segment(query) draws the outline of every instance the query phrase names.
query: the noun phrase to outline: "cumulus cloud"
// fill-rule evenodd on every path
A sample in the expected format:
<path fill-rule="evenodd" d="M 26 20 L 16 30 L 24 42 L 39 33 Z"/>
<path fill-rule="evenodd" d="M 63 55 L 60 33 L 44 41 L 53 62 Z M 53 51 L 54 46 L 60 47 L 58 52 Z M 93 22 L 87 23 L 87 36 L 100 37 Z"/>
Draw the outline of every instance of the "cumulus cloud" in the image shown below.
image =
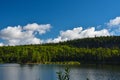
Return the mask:
<path fill-rule="evenodd" d="M 78 39 L 82 38 L 93 37 L 98 36 L 96 37 L 103 36 L 109 36 L 114 34 L 118 34 L 120 30 L 120 17 L 116 17 L 115 19 L 111 19 L 107 24 L 108 28 L 101 29 L 101 26 L 103 25 L 96 26 L 97 30 L 96 31 L 95 27 L 91 27 L 86 29 L 83 29 L 83 27 L 77 27 L 70 30 L 62 31 L 60 31 L 59 35 L 55 38 L 52 39 L 52 38 L 44 40 L 37 37 L 36 36 L 44 34 L 48 31 L 50 30 L 51 26 L 50 24 L 44 24 L 40 25 L 36 23 L 30 24 L 28 24 L 24 26 L 8 26 L 8 27 L 1 30 L 0 31 L 0 39 L 4 40 L 4 42 L 2 42 L 1 41 L 0 46 L 7 45 L 19 45 L 32 44 L 49 43 L 56 43 L 69 40 Z"/>
<path fill-rule="evenodd" d="M 47 30 L 48 32 L 51 27 L 50 24 L 40 25 L 39 25 L 35 23 L 32 24 L 29 24 L 25 26 L 24 27 L 25 30 L 34 31 L 36 31 L 40 33 L 38 34 L 42 34 L 46 33 Z"/>
<path fill-rule="evenodd" d="M 39 34 L 47 33 L 45 32 L 48 31 L 51 27 L 51 25 L 49 24 L 39 25 L 35 23 L 31 24 L 29 24 L 23 27 L 21 26 L 17 26 L 11 27 L 13 26 L 9 26 L 6 28 L 1 30 L 0 33 L 0 38 L 6 41 L 6 44 L 3 44 L 6 45 L 17 45 L 32 44 L 38 44 L 42 43 L 42 40 L 36 37 L 36 34 L 33 33 L 38 32 L 39 32 Z M 3 45 L 1 42 L 0 46 L 1 45 Z"/>
<path fill-rule="evenodd" d="M 99 36 L 109 36 L 110 34 L 107 29 L 103 29 L 98 31 L 95 30 L 95 27 L 93 27 L 83 30 L 83 28 L 82 27 L 78 27 L 71 30 L 61 31 L 60 30 L 60 34 L 57 38 L 53 39 L 49 39 L 47 40 L 48 44 L 50 42 L 58 43 L 57 42 L 70 40 L 82 38 L 92 37 Z"/>
<path fill-rule="evenodd" d="M 108 29 L 111 35 L 120 35 L 120 17 L 115 17 L 117 18 L 112 19 L 107 23 Z"/>
<path fill-rule="evenodd" d="M 115 19 L 111 19 L 107 24 L 109 26 L 116 26 L 120 25 L 120 17 L 116 17 Z"/>

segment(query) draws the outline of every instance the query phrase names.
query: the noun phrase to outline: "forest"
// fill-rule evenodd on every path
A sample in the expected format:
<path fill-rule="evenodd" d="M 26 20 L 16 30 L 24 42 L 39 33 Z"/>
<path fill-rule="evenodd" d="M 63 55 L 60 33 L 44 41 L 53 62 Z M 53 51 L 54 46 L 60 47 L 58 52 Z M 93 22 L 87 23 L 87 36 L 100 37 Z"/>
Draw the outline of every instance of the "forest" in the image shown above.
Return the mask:
<path fill-rule="evenodd" d="M 0 49 L 0 63 L 40 63 L 42 64 L 54 62 L 70 62 L 68 61 L 79 62 L 81 64 L 120 64 L 120 36 L 109 36 L 105 37 L 102 37 L 88 38 L 72 40 L 63 42 L 55 43 L 42 44 L 34 45 L 28 45 L 10 46 L 1 46 Z"/>

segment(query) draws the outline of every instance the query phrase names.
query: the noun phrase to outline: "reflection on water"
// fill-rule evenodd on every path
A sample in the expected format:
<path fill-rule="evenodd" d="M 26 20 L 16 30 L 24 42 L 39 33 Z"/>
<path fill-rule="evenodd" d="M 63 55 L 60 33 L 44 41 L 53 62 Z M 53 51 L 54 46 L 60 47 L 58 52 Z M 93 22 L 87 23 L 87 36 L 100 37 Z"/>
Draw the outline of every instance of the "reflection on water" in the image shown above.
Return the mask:
<path fill-rule="evenodd" d="M 83 67 L 73 68 L 72 69 L 72 70 L 70 74 L 71 75 L 71 79 L 74 80 L 86 80 L 87 77 L 89 80 L 120 80 L 120 67 L 118 66 L 81 66 Z"/>
<path fill-rule="evenodd" d="M 0 64 L 0 80 L 57 80 L 56 72 L 61 71 L 59 70 L 64 70 L 65 66 L 61 65 L 41 65 L 43 64 L 39 65 L 28 65 L 12 64 Z M 73 80 L 86 80 L 86 78 L 89 78 L 89 80 L 120 80 L 120 67 L 114 66 L 89 66 L 85 65 L 87 66 L 69 66 L 70 68 L 70 79 Z"/>

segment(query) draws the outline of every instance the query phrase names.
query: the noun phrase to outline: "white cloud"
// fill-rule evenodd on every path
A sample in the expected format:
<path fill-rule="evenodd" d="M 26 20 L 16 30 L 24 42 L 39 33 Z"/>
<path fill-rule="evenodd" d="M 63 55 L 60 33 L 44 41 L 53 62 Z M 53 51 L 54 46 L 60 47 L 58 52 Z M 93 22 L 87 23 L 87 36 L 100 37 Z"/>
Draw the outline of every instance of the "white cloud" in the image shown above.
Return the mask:
<path fill-rule="evenodd" d="M 83 28 L 82 27 L 78 27 L 76 28 L 75 28 L 71 30 L 61 31 L 59 36 L 56 38 L 52 40 L 53 39 L 48 39 L 47 42 L 49 43 L 50 42 L 54 42 L 55 43 L 61 41 L 71 40 L 75 39 L 84 38 L 90 37 L 101 36 L 109 36 L 110 34 L 107 29 L 103 29 L 98 31 L 95 30 L 95 27 L 93 27 L 83 30 Z"/>
<path fill-rule="evenodd" d="M 4 46 L 4 44 L 2 43 L 0 43 L 0 46 Z"/>
<path fill-rule="evenodd" d="M 109 26 L 116 26 L 120 25 L 120 17 L 116 17 L 115 19 L 111 19 L 107 24 Z"/>
<path fill-rule="evenodd" d="M 22 29 L 23 28 L 19 26 L 15 27 L 17 26 L 13 27 L 10 27 L 10 26 L 0 31 L 0 36 L 1 38 L 9 40 L 11 38 L 18 38 L 23 36 L 23 34 L 21 34 Z"/>
<path fill-rule="evenodd" d="M 120 17 L 116 17 L 116 18 L 110 20 L 107 24 L 108 27 L 107 27 L 111 35 L 120 35 Z"/>
<path fill-rule="evenodd" d="M 51 43 L 52 42 L 56 43 L 69 40 L 84 38 L 90 37 L 101 36 L 109 36 L 113 34 L 118 34 L 115 32 L 119 32 L 120 30 L 120 28 L 118 27 L 115 29 L 114 27 L 114 31 L 112 31 L 113 25 L 120 25 L 119 21 L 119 17 L 116 17 L 114 22 L 114 18 L 112 21 L 111 19 L 109 23 L 106 24 L 109 25 L 109 28 L 107 29 L 96 30 L 95 27 L 91 27 L 86 29 L 83 29 L 83 27 L 78 27 L 71 29 L 73 30 L 60 31 L 60 32 L 59 36 L 53 39 L 51 38 L 52 39 L 43 40 L 39 38 L 35 37 L 38 35 L 41 35 L 46 33 L 46 32 L 50 30 L 51 26 L 50 24 L 44 24 L 40 25 L 36 23 L 30 24 L 25 25 L 27 26 L 17 26 L 11 27 L 13 26 L 8 26 L 8 27 L 1 30 L 0 31 L 0 37 L 3 41 L 4 39 L 4 42 L 2 42 L 1 41 L 0 46 L 7 45 L 18 45 L 33 44 L 47 43 Z M 101 25 L 98 27 L 97 28 L 101 27 Z"/>
<path fill-rule="evenodd" d="M 0 33 L 0 38 L 6 41 L 6 44 L 4 45 L 17 45 L 32 44 L 39 44 L 43 41 L 35 36 L 37 35 L 33 33 L 38 32 L 39 32 L 39 34 L 47 33 L 45 32 L 48 31 L 50 28 L 51 27 L 50 24 L 43 25 L 39 25 L 35 23 L 32 24 L 29 24 L 23 27 L 21 26 L 17 26 L 13 27 L 9 26 L 6 28 L 1 30 Z"/>
<path fill-rule="evenodd" d="M 48 32 L 51 27 L 50 24 L 47 24 L 39 25 L 35 23 L 32 24 L 29 24 L 25 26 L 24 27 L 25 30 L 34 31 L 36 31 L 40 33 L 38 34 L 42 34 L 46 33 L 47 30 Z"/>

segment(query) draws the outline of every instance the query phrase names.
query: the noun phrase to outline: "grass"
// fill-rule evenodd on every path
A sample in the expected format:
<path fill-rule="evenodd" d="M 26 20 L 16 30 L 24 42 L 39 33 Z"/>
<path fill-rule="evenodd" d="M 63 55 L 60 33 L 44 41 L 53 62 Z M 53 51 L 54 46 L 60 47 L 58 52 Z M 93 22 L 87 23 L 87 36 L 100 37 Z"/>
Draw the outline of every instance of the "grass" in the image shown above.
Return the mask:
<path fill-rule="evenodd" d="M 80 62 L 74 61 L 67 61 L 63 62 L 46 62 L 43 64 L 56 64 L 69 65 L 80 65 Z"/>
<path fill-rule="evenodd" d="M 57 72 L 57 76 L 58 80 L 70 80 L 70 77 L 69 72 L 70 72 L 69 68 L 65 68 L 65 71 L 63 72 L 59 71 L 61 72 Z"/>

